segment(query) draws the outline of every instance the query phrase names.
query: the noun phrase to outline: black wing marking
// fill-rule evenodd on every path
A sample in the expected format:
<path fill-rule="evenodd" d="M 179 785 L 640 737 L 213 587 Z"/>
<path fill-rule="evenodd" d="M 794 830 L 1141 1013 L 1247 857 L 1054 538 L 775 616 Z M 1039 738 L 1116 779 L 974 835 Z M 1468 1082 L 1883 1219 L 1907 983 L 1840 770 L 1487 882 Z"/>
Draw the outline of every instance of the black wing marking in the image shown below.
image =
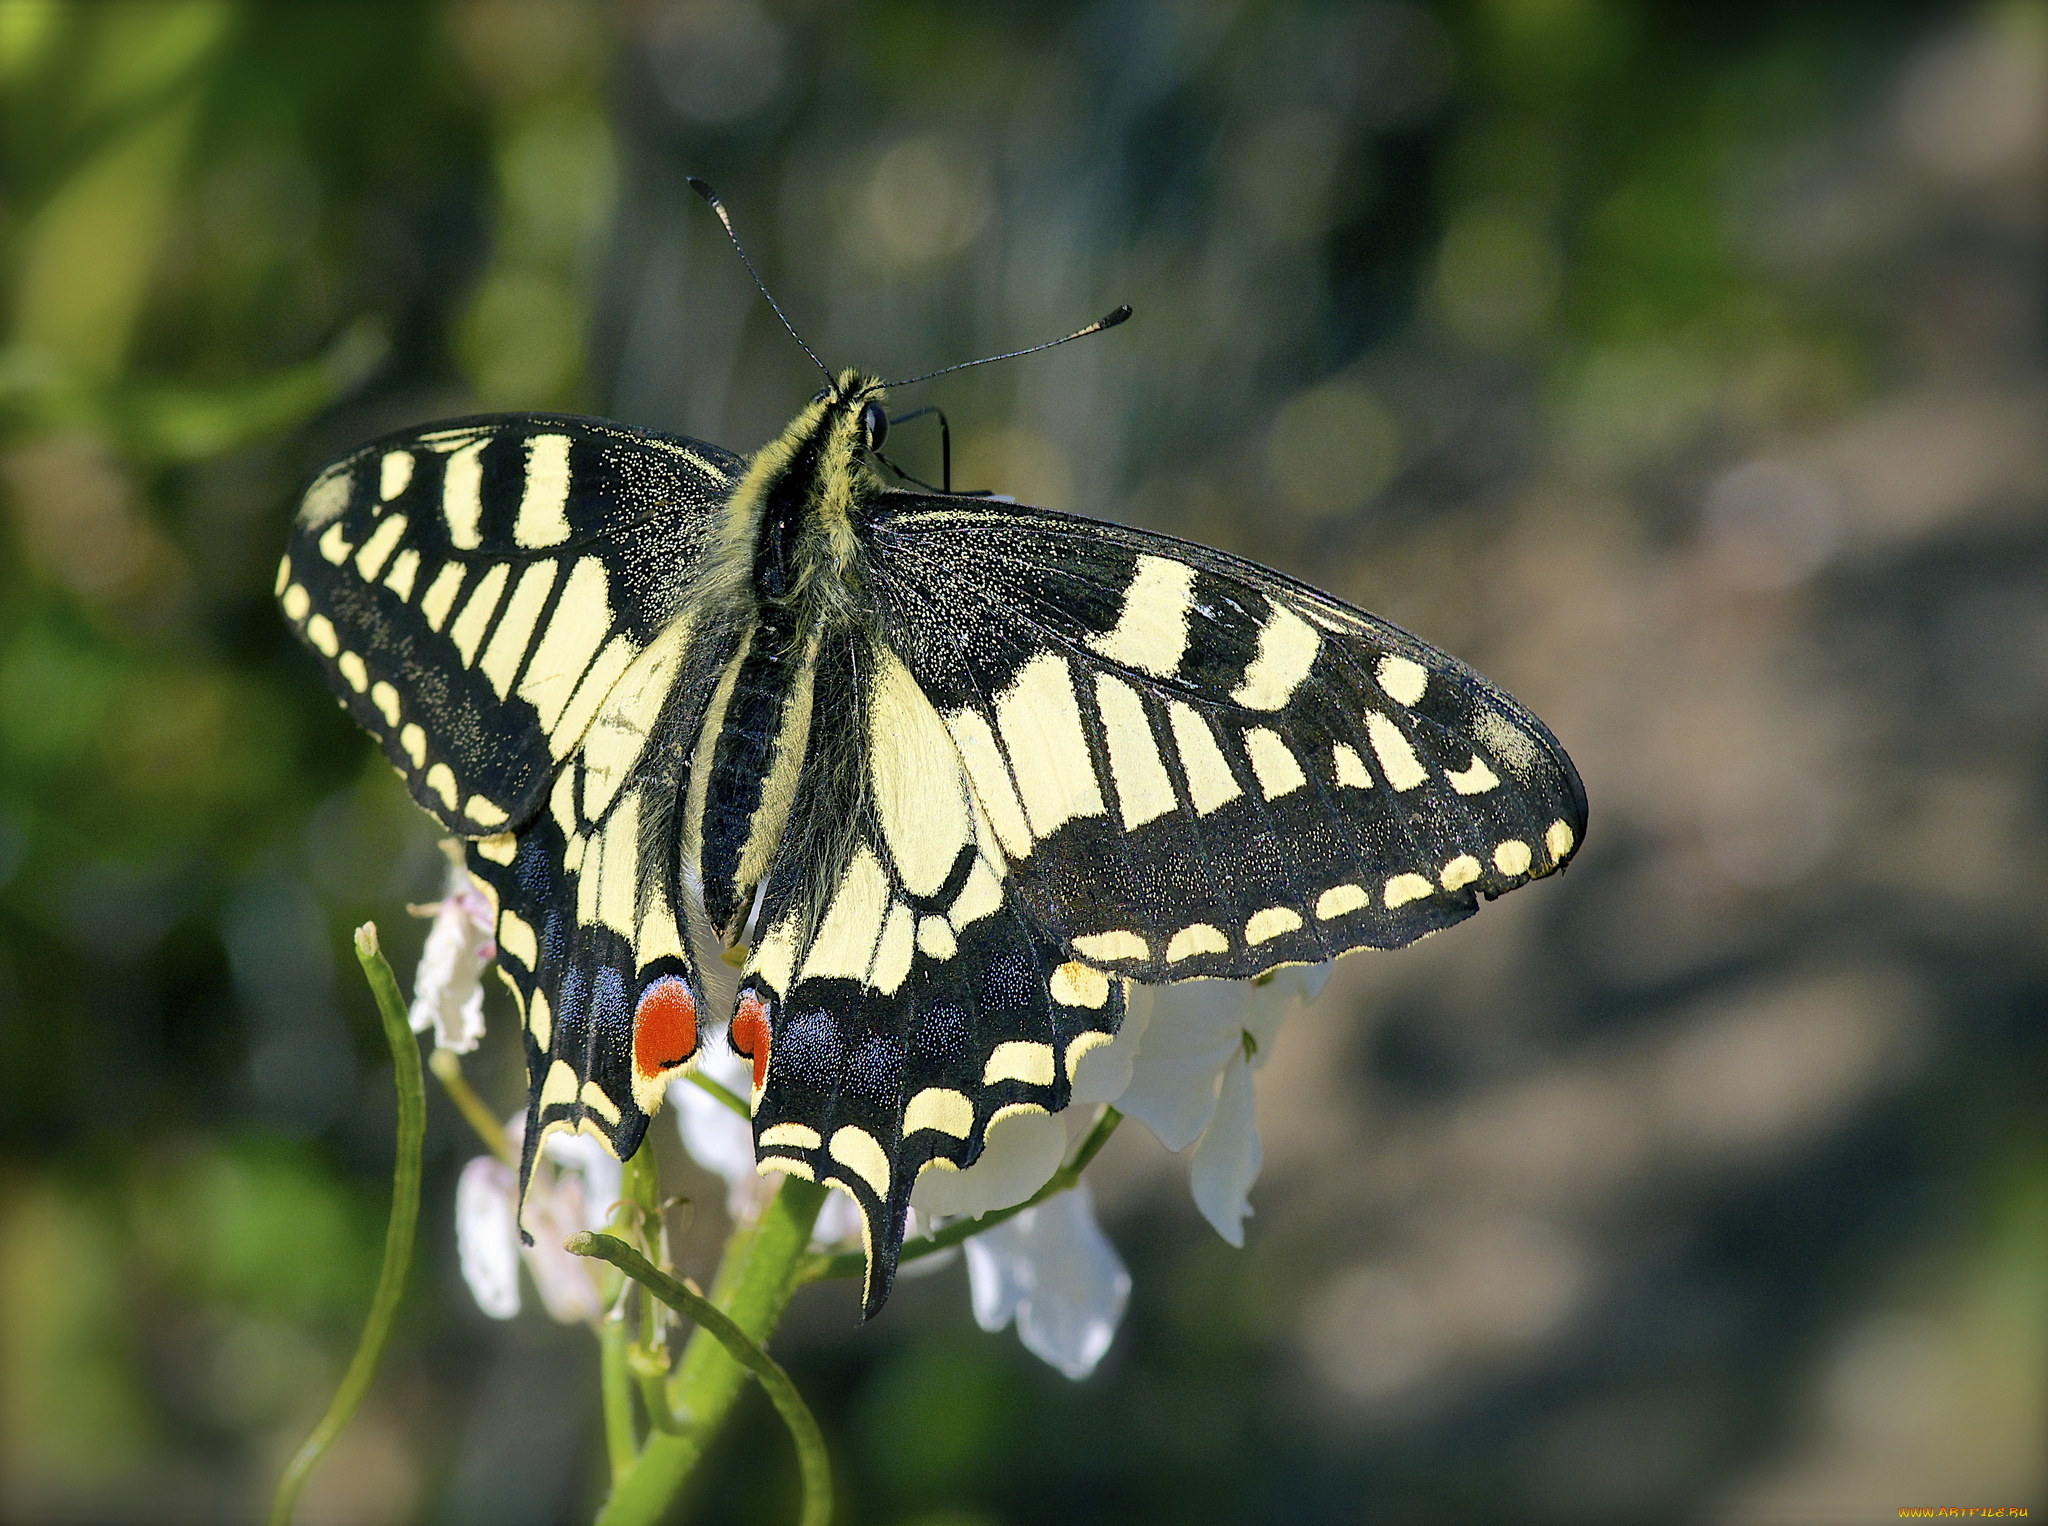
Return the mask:
<path fill-rule="evenodd" d="M 1390 625 L 1270 570 L 1167 536 L 1032 510 L 892 493 L 863 529 L 886 622 L 921 687 L 942 713 L 1006 855 L 1011 878 L 1037 923 L 1082 958 L 1135 980 L 1241 977 L 1362 947 L 1397 947 L 1470 916 L 1481 894 L 1491 897 L 1563 866 L 1585 835 L 1586 795 L 1565 752 L 1533 714 L 1461 663 Z"/>
<path fill-rule="evenodd" d="M 794 822 L 764 893 L 763 934 L 743 971 L 732 1043 L 755 1064 L 755 1133 L 760 1164 L 844 1186 L 861 1208 L 868 1261 L 864 1311 L 872 1317 L 890 1291 L 912 1191 L 925 1169 L 965 1169 L 979 1158 L 990 1126 L 1009 1110 L 1059 1111 L 1070 1101 L 1073 1067 L 1084 1053 L 1114 1036 L 1124 1011 L 1124 983 L 1072 958 L 1026 908 L 938 716 L 894 653 L 852 633 L 820 649 L 813 711 L 848 718 L 843 728 L 813 732 L 802 791 L 819 825 Z M 832 820 L 851 824 L 833 849 Z"/>
<path fill-rule="evenodd" d="M 285 612 L 355 719 L 377 737 L 418 803 L 454 832 L 480 837 L 529 820 L 612 687 L 678 613 L 694 567 L 744 462 L 715 446 L 634 432 L 593 419 L 523 415 L 463 420 L 393 435 L 359 449 L 321 474 L 304 496 L 276 585 Z"/>

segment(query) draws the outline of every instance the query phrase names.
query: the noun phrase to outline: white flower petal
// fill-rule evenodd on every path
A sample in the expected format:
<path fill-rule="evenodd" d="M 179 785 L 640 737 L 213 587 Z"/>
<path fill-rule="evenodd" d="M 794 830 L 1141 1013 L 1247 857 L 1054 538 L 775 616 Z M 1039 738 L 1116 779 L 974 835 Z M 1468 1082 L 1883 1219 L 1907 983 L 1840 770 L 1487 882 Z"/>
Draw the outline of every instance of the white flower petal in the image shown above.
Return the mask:
<path fill-rule="evenodd" d="M 1199 1136 L 1215 1111 L 1217 1078 L 1234 1053 L 1241 1053 L 1244 1016 L 1255 989 L 1243 983 L 1203 979 L 1160 988 L 1135 988 L 1132 1004 L 1149 1008 L 1129 1087 L 1114 1103 L 1121 1111 L 1146 1123 L 1170 1150 L 1180 1151 Z"/>
<path fill-rule="evenodd" d="M 1287 1015 L 1319 996 L 1333 966 L 1289 967 L 1258 983 L 1195 980 L 1164 988 L 1135 988 L 1132 1002 L 1150 1009 L 1128 1089 L 1114 1105 L 1146 1124 L 1170 1149 L 1178 1151 L 1200 1138 L 1190 1161 L 1190 1188 L 1202 1213 L 1228 1242 L 1241 1247 L 1250 1189 L 1260 1169 L 1261 1155 L 1255 1124 L 1251 1073 L 1267 1063 Z"/>
<path fill-rule="evenodd" d="M 1259 1172 L 1263 1156 L 1255 1124 L 1252 1068 L 1241 1051 L 1224 1069 L 1215 1114 L 1194 1149 L 1190 1163 L 1190 1186 L 1197 1208 L 1227 1242 L 1240 1249 L 1244 1243 L 1243 1219 L 1252 1213 L 1247 1195 Z"/>
<path fill-rule="evenodd" d="M 517 1177 L 515 1172 L 491 1156 L 481 1156 L 468 1162 L 459 1176 L 455 1201 L 458 1252 L 461 1271 L 480 1309 L 492 1319 L 512 1319 L 522 1306 L 518 1283 Z"/>
<path fill-rule="evenodd" d="M 1239 1014 L 1242 1028 L 1253 1036 L 1257 1047 L 1250 1061 L 1254 1070 L 1262 1068 L 1270 1057 L 1280 1028 L 1287 1017 L 1313 1003 L 1325 985 L 1334 967 L 1334 960 L 1315 966 L 1292 966 L 1273 973 L 1264 983 L 1252 985 L 1246 1004 Z"/>
<path fill-rule="evenodd" d="M 996 1333 L 1009 1324 L 1027 1290 L 1028 1265 L 1024 1262 L 1018 1237 L 1018 1222 L 1030 1216 L 1029 1212 L 965 1240 L 963 1248 L 969 1277 L 971 1307 L 977 1323 L 985 1332 Z"/>
<path fill-rule="evenodd" d="M 524 1203 L 524 1224 L 536 1243 L 529 1246 L 519 1244 L 517 1218 L 511 1222 L 509 1242 L 526 1264 L 550 1316 L 562 1323 L 586 1322 L 604 1313 L 595 1262 L 563 1250 L 563 1242 L 574 1232 L 603 1229 L 620 1198 L 621 1165 L 598 1140 L 588 1135 L 557 1132 L 547 1136 Z M 489 1159 L 471 1164 L 472 1171 L 487 1163 L 504 1174 L 506 1196 L 513 1214 L 518 1214 L 516 1173 Z M 509 1144 L 516 1154 L 523 1146 L 524 1116 L 518 1114 L 505 1124 Z"/>
<path fill-rule="evenodd" d="M 528 1195 L 524 1220 L 536 1243 L 520 1248 L 548 1314 L 561 1324 L 594 1320 L 604 1312 L 594 1260 L 572 1254 L 562 1247 L 568 1236 L 588 1226 L 587 1196 L 580 1176 L 562 1172 L 550 1189 L 538 1184 Z"/>
<path fill-rule="evenodd" d="M 480 965 L 478 981 L 470 987 L 468 994 L 452 1021 L 444 1023 L 437 1031 L 436 1046 L 457 1053 L 472 1052 L 482 1039 L 484 1031 L 483 994 Z"/>
<path fill-rule="evenodd" d="M 1150 1001 L 1138 1001 L 1134 995 L 1128 1002 L 1123 1022 L 1111 1043 L 1087 1051 L 1075 1066 L 1072 1077 L 1072 1102 L 1076 1104 L 1113 1103 L 1127 1090 L 1152 1009 Z M 1136 988 L 1127 986 L 1126 990 L 1135 993 Z"/>
<path fill-rule="evenodd" d="M 1291 984 L 1297 1003 L 1303 1007 L 1313 1004 L 1319 997 L 1334 972 L 1336 961 L 1332 959 L 1313 966 L 1295 966 L 1275 973 L 1275 982 Z"/>
<path fill-rule="evenodd" d="M 576 1213 L 565 1218 L 572 1226 L 563 1232 L 563 1237 L 580 1229 L 599 1230 L 604 1229 L 621 1197 L 622 1165 L 601 1142 L 589 1134 L 557 1131 L 547 1136 L 542 1152 L 557 1168 L 558 1197 L 573 1188 L 577 1196 Z M 539 1239 L 539 1228 L 530 1221 L 527 1228 Z M 532 1200 L 542 1197 L 542 1188 L 534 1189 Z"/>
<path fill-rule="evenodd" d="M 1042 1187 L 1062 1163 L 1068 1140 L 1063 1117 L 1035 1110 L 999 1116 L 988 1129 L 983 1153 L 971 1168 L 958 1172 L 939 1167 L 923 1171 L 913 1189 L 911 1203 L 924 1213 L 937 1216 L 974 1216 L 1022 1202 Z"/>
<path fill-rule="evenodd" d="M 447 990 L 455 979 L 455 965 L 460 953 L 460 945 L 456 938 L 443 932 L 444 918 L 437 912 L 426 939 L 415 972 L 414 996 L 409 1011 L 409 1022 L 414 1033 L 424 1032 L 433 1027 Z"/>
<path fill-rule="evenodd" d="M 1018 1333 L 1026 1348 L 1075 1381 L 1088 1376 L 1107 1352 L 1129 1300 L 1131 1277 L 1094 1216 L 1086 1187 L 1078 1187 L 1033 1209 L 1034 1221 L 1029 1235 L 1034 1287 L 1017 1312 Z"/>
<path fill-rule="evenodd" d="M 1014 1317 L 1025 1347 L 1073 1380 L 1088 1376 L 1106 1353 L 1128 1302 L 1132 1279 L 1095 1219 L 1085 1185 L 1059 1195 L 966 1242 L 972 1301 L 977 1322 L 986 1330 L 999 1330 Z"/>
<path fill-rule="evenodd" d="M 415 990 L 409 1016 L 414 1032 L 436 1031 L 436 1047 L 466 1054 L 475 1048 L 483 1032 L 481 976 L 496 954 L 488 904 L 463 870 L 450 867 L 444 899 L 438 903 L 415 975 Z"/>

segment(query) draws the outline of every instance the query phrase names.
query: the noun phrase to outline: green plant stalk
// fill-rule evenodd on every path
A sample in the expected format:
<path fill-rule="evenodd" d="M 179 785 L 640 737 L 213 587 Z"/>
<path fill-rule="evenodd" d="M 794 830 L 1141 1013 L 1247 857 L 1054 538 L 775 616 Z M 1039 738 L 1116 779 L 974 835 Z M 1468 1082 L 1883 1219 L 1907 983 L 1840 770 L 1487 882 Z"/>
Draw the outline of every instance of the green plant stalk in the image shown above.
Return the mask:
<path fill-rule="evenodd" d="M 642 1292 L 638 1299 L 639 1330 L 637 1343 L 629 1339 L 626 1349 L 629 1373 L 639 1392 L 650 1430 L 674 1430 L 665 1387 L 666 1367 L 661 1341 L 660 1320 L 654 1299 Z M 662 1258 L 662 1221 L 657 1168 L 651 1142 L 643 1140 L 642 1146 L 623 1164 L 621 1188 L 623 1201 L 614 1219 L 614 1232 L 623 1224 L 646 1246 L 651 1262 Z M 621 1308 L 618 1323 L 627 1330 Z"/>
<path fill-rule="evenodd" d="M 324 1417 L 290 1461 L 277 1487 L 269 1517 L 270 1526 L 288 1526 L 299 1494 L 312 1469 L 346 1427 L 372 1381 L 391 1330 L 410 1265 L 417 1219 L 425 1122 L 424 1084 L 418 1044 L 411 1030 L 394 974 L 380 951 L 374 922 L 355 930 L 355 951 L 374 995 L 393 1060 L 398 1103 L 397 1148 L 392 1199 L 379 1282 L 355 1355 Z"/>
<path fill-rule="evenodd" d="M 436 1048 L 429 1057 L 428 1066 L 452 1101 L 488 1149 L 504 1164 L 516 1169 L 519 1163 L 503 1128 L 464 1077 L 458 1056 L 452 1051 Z"/>
<path fill-rule="evenodd" d="M 614 1486 L 631 1471 L 639 1455 L 635 1434 L 628 1360 L 629 1330 L 623 1321 L 603 1316 L 598 1322 L 597 1335 L 600 1347 L 600 1390 L 607 1458 Z"/>
<path fill-rule="evenodd" d="M 654 1526 L 668 1509 L 727 1416 L 749 1372 L 711 1325 L 680 1305 L 672 1305 L 699 1322 L 667 1387 L 668 1404 L 682 1425 L 677 1431 L 651 1433 L 634 1467 L 616 1485 L 597 1518 L 599 1526 Z M 752 1347 L 764 1346 L 797 1284 L 796 1272 L 828 1189 L 798 1178 L 786 1177 L 754 1226 L 733 1233 L 707 1301 Z M 587 1254 L 596 1247 L 581 1247 L 579 1235 L 570 1244 Z"/>
<path fill-rule="evenodd" d="M 829 1526 L 832 1498 L 829 1462 L 821 1432 L 795 1387 L 782 1368 L 726 1314 L 699 1293 L 656 1268 L 630 1246 L 615 1237 L 585 1232 L 571 1237 L 565 1244 L 573 1252 L 602 1257 L 640 1283 L 644 1294 L 652 1294 L 698 1324 L 699 1330 L 715 1338 L 730 1358 L 755 1375 L 788 1426 L 798 1455 L 803 1491 L 801 1526 Z"/>
<path fill-rule="evenodd" d="M 751 1124 L 752 1110 L 747 1101 L 719 1082 L 704 1073 L 702 1068 L 691 1070 L 686 1079 Z"/>
<path fill-rule="evenodd" d="M 1123 1116 L 1113 1107 L 1106 1107 L 1072 1157 L 1031 1197 L 1010 1207 L 950 1223 L 928 1238 L 905 1245 L 898 1265 L 951 1248 L 1077 1185 L 1085 1168 L 1106 1143 Z M 866 1259 L 860 1252 L 835 1255 L 807 1255 L 796 1269 L 797 1283 L 862 1276 Z"/>

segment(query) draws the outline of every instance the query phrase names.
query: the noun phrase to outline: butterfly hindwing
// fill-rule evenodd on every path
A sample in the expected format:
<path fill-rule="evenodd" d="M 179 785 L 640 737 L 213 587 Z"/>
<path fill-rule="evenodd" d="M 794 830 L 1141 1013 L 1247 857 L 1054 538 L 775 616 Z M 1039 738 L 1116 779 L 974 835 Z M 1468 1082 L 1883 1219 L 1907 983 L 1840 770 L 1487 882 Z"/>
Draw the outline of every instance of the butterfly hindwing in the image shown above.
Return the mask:
<path fill-rule="evenodd" d="M 681 876 L 675 799 L 685 784 L 682 739 L 694 721 L 685 624 L 652 643 L 596 711 L 585 744 L 557 774 L 546 807 L 522 828 L 469 843 L 467 863 L 497 899 L 498 963 L 520 1014 L 530 1082 L 521 1180 L 527 1183 L 541 1141 L 556 1127 L 596 1133 L 622 1160 L 634 1153 L 667 1085 L 697 1053 L 704 985 L 688 935 L 688 894 Z"/>
<path fill-rule="evenodd" d="M 601 921 L 579 922 L 575 915 L 579 874 L 564 867 L 564 844 L 552 821 L 544 816 L 520 833 L 470 843 L 467 857 L 474 877 L 492 888 L 498 901 L 499 969 L 520 1016 L 530 1085 L 521 1179 L 525 1183 L 547 1133 L 555 1128 L 596 1133 L 621 1159 L 639 1145 L 648 1113 L 636 1100 L 630 1065 L 639 958 L 628 937 Z M 694 1042 L 694 1005 L 688 1026 Z"/>
<path fill-rule="evenodd" d="M 889 494 L 867 529 L 883 601 L 906 660 L 953 735 L 1021 895 L 1041 924 L 1080 957 L 1137 980 L 1248 976 L 1284 963 L 1320 961 L 1355 947 L 1397 947 L 1470 915 L 1478 901 L 1560 867 L 1584 835 L 1585 795 L 1561 747 L 1526 709 L 1463 665 L 1394 627 L 1264 568 L 1163 536 L 1039 511 Z"/>
<path fill-rule="evenodd" d="M 814 675 L 813 710 L 846 716 L 850 735 L 813 745 L 805 787 L 855 828 L 825 889 L 815 889 L 816 847 L 794 833 L 767 888 L 762 936 L 743 973 L 732 1042 L 755 1062 L 755 1129 L 762 1165 L 841 1185 L 862 1209 L 869 1265 L 865 1307 L 872 1315 L 889 1292 L 912 1190 L 924 1169 L 965 1169 L 978 1159 L 991 1123 L 1010 1109 L 1061 1110 L 1070 1099 L 1072 1066 L 1085 1051 L 1115 1035 L 1123 1013 L 1123 982 L 1078 962 L 1039 927 L 1008 879 L 1005 858 L 941 721 L 902 662 L 886 646 L 855 636 L 823 652 Z M 830 755 L 847 741 L 858 749 L 849 760 Z"/>
<path fill-rule="evenodd" d="M 742 462 L 713 446 L 638 433 L 592 419 L 525 415 L 461 421 L 385 437 L 324 470 L 304 495 L 277 581 L 279 601 L 351 715 L 378 738 L 416 800 L 450 830 L 473 837 L 515 826 L 531 816 L 613 685 L 678 613 L 678 602 Z"/>

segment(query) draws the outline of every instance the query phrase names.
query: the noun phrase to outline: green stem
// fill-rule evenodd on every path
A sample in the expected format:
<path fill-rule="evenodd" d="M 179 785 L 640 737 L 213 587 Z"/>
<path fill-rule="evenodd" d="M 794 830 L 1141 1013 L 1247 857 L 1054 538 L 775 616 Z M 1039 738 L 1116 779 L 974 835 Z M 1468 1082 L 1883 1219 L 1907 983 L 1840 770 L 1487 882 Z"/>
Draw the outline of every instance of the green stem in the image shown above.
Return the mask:
<path fill-rule="evenodd" d="M 397 1148 L 392 1199 L 380 1276 L 371 1310 L 352 1361 L 324 1417 L 291 1460 L 277 1488 L 269 1517 L 270 1526 L 288 1526 L 300 1491 L 315 1464 L 344 1430 L 372 1381 L 391 1330 L 409 1268 L 417 1218 L 425 1121 L 424 1087 L 418 1044 L 412 1033 L 394 975 L 380 951 L 374 923 L 366 923 L 355 931 L 355 951 L 373 992 L 393 1059 L 398 1103 Z"/>
<path fill-rule="evenodd" d="M 646 1141 L 622 1167 L 622 1202 L 611 1226 L 615 1232 L 624 1227 L 657 1258 L 665 1259 L 662 1249 L 662 1226 L 657 1169 L 651 1142 Z M 639 1339 L 627 1345 L 627 1365 L 633 1382 L 638 1389 L 650 1428 L 667 1431 L 675 1428 L 665 1388 L 666 1360 L 655 1301 L 644 1294 L 639 1298 Z M 632 1450 L 637 1457 L 637 1441 Z"/>
<path fill-rule="evenodd" d="M 690 1082 L 751 1123 L 752 1111 L 747 1101 L 721 1083 L 707 1075 L 699 1068 L 691 1071 L 687 1077 Z"/>
<path fill-rule="evenodd" d="M 945 1225 L 928 1238 L 906 1244 L 899 1256 L 900 1264 L 943 1251 L 998 1225 L 1077 1185 L 1083 1172 L 1114 1131 L 1123 1116 L 1113 1107 L 1106 1107 L 1072 1157 L 1034 1195 L 1015 1205 Z M 796 1270 L 798 1283 L 863 1276 L 866 1256 L 858 1252 L 833 1255 L 808 1255 Z"/>
<path fill-rule="evenodd" d="M 597 1333 L 600 1344 L 601 1403 L 608 1463 L 614 1485 L 631 1471 L 638 1455 L 633 1416 L 630 1374 L 628 1360 L 629 1330 L 622 1320 L 606 1317 L 599 1320 Z"/>
<path fill-rule="evenodd" d="M 570 1237 L 566 1244 L 572 1252 L 604 1258 L 717 1340 L 731 1358 L 756 1376 L 789 1428 L 798 1456 L 804 1500 L 800 1526 L 829 1526 L 832 1500 L 830 1469 L 821 1431 L 785 1371 L 722 1310 L 683 1284 L 654 1267 L 634 1249 L 615 1237 L 586 1232 Z"/>
<path fill-rule="evenodd" d="M 665 1513 L 726 1417 L 750 1370 L 707 1323 L 700 1320 L 667 1387 L 670 1406 L 681 1422 L 679 1431 L 652 1433 L 632 1471 L 618 1482 L 598 1517 L 599 1526 L 653 1526 Z M 765 1345 L 797 1283 L 795 1272 L 828 1189 L 794 1177 L 786 1177 L 753 1228 L 738 1230 L 731 1236 L 708 1300 L 753 1347 Z"/>
<path fill-rule="evenodd" d="M 437 1048 L 429 1055 L 428 1066 L 452 1101 L 488 1149 L 504 1164 L 517 1168 L 518 1162 L 503 1128 L 463 1075 L 459 1058 L 453 1051 Z"/>

